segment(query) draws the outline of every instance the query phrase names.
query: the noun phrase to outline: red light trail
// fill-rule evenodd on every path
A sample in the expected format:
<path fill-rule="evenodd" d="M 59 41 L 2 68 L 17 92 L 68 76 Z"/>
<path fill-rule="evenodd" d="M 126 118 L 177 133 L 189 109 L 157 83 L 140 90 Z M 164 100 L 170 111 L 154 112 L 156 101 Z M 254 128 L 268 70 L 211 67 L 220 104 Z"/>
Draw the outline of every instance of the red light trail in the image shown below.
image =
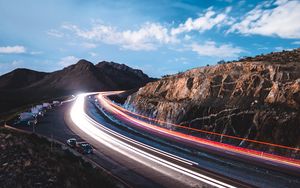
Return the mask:
<path fill-rule="evenodd" d="M 299 168 L 300 166 L 300 161 L 296 159 L 281 156 L 268 153 L 262 152 L 256 150 L 244 148 L 227 144 L 209 140 L 178 132 L 147 123 L 135 118 L 128 115 L 129 114 L 153 121 L 171 125 L 177 127 L 185 129 L 213 135 L 221 136 L 233 139 L 271 146 L 290 150 L 295 151 L 299 151 L 299 149 L 281 145 L 275 144 L 259 141 L 248 139 L 217 133 L 206 131 L 196 129 L 170 123 L 159 120 L 154 119 L 134 113 L 123 108 L 115 104 L 106 97 L 106 96 L 119 93 L 114 92 L 114 93 L 107 92 L 105 93 L 100 93 L 98 96 L 98 100 L 102 107 L 108 111 L 113 115 L 132 125 L 138 126 L 138 127 L 157 132 L 163 135 L 170 136 L 184 140 L 193 142 L 208 146 L 213 147 L 220 150 L 227 151 L 238 154 L 244 155 L 275 162 L 282 164 L 290 165 Z"/>
<path fill-rule="evenodd" d="M 224 134 L 208 131 L 197 129 L 180 125 L 156 119 L 151 118 L 146 116 L 141 115 L 130 111 L 117 105 L 110 101 L 107 102 L 111 103 L 109 104 L 120 110 L 123 112 L 146 119 L 150 121 L 157 122 L 163 124 L 171 125 L 175 127 L 179 127 L 180 128 L 197 132 L 202 133 L 214 135 L 222 137 L 224 137 L 237 140 L 244 141 L 261 144 L 286 149 L 297 151 L 299 151 L 300 149 L 282 145 L 276 144 L 260 141 L 255 140 L 251 139 L 243 138 L 235 136 Z"/>

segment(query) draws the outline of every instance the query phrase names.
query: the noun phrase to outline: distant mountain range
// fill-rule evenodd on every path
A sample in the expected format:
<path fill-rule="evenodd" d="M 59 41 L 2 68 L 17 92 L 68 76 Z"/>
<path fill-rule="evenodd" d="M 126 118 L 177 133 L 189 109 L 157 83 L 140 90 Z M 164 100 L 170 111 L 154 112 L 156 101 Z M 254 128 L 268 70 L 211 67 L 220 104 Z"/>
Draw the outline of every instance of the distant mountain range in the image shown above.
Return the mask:
<path fill-rule="evenodd" d="M 17 69 L 9 73 L 0 76 L 0 95 L 1 99 L 0 116 L 18 107 L 22 106 L 43 100 L 66 95 L 74 94 L 79 92 L 90 91 L 122 90 L 134 89 L 143 86 L 147 83 L 155 79 L 149 77 L 140 70 L 131 68 L 123 64 L 103 61 L 95 65 L 88 61 L 84 60 L 80 60 L 75 64 L 67 67 L 61 70 L 49 73 L 42 72 L 26 69 Z"/>

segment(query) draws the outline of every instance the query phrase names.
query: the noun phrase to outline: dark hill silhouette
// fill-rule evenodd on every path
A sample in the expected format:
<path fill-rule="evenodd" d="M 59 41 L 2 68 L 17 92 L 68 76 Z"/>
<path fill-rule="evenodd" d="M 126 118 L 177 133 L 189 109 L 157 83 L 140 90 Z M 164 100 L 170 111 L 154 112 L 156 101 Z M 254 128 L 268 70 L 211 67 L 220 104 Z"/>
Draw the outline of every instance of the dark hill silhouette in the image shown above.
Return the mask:
<path fill-rule="evenodd" d="M 15 70 L 9 73 L 5 74 L 0 77 L 0 89 L 15 89 L 24 87 L 29 85 L 35 82 L 44 78 L 49 73 L 39 72 L 27 69 L 15 69 Z"/>
<path fill-rule="evenodd" d="M 0 116 L 18 107 L 44 100 L 67 95 L 74 94 L 80 92 L 94 91 L 125 90 L 138 88 L 153 80 L 153 78 L 150 78 L 140 70 L 133 69 L 125 65 L 112 62 L 101 62 L 95 65 L 88 61 L 84 60 L 80 60 L 75 64 L 67 67 L 61 70 L 50 73 L 46 73 L 25 69 L 17 69 L 0 77 L 0 95 L 1 99 Z"/>

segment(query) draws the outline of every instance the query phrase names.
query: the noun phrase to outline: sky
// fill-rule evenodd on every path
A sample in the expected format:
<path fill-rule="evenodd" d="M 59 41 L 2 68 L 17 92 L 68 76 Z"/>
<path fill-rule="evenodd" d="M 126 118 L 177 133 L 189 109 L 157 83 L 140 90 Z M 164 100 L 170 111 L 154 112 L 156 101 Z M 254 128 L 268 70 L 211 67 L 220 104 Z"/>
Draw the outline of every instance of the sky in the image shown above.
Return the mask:
<path fill-rule="evenodd" d="M 159 77 L 163 75 L 175 73 L 197 67 L 216 64 L 219 60 L 235 60 L 244 56 L 252 56 L 277 51 L 288 50 L 300 47 L 300 0 L 269 0 L 265 1 L 227 0 L 118 0 L 111 1 L 103 0 L 26 0 L 22 1 L 16 0 L 0 0 L 0 76 L 17 68 L 26 68 L 48 72 L 54 71 L 75 63 L 80 59 L 85 59 L 95 64 L 101 61 L 112 61 L 143 70 L 147 74 L 153 77 Z"/>

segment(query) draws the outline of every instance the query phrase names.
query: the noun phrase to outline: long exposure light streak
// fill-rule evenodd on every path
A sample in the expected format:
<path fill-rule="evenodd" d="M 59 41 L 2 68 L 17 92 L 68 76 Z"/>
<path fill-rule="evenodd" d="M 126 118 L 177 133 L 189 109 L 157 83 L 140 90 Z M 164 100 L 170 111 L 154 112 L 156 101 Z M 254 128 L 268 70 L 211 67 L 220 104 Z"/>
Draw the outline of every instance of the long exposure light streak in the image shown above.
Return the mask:
<path fill-rule="evenodd" d="M 136 141 L 118 133 L 107 128 L 101 124 L 97 122 L 88 116 L 84 111 L 84 105 L 85 97 L 89 94 L 81 94 L 78 95 L 70 112 L 71 118 L 75 125 L 79 128 L 84 132 L 102 144 L 124 155 L 141 163 L 155 168 L 155 164 L 157 165 L 156 170 L 166 174 L 171 172 L 169 171 L 177 172 L 184 175 L 195 179 L 213 186 L 220 187 L 235 187 L 220 181 L 199 173 L 191 170 L 179 165 L 158 157 L 145 151 L 149 150 L 153 151 L 161 155 L 164 155 L 170 158 L 175 159 L 179 162 L 186 163 L 192 165 L 193 162 L 178 157 L 158 150 Z M 145 148 L 145 150 L 139 149 L 133 145 L 137 145 L 142 148 Z M 163 170 L 160 166 L 165 166 L 168 170 Z M 121 140 L 125 140 L 131 144 L 126 143 Z"/>
<path fill-rule="evenodd" d="M 148 130 L 155 131 L 164 135 L 165 136 L 169 136 L 185 140 L 194 142 L 208 146 L 216 148 L 225 152 L 230 152 L 233 154 L 241 154 L 242 156 L 246 156 L 267 161 L 274 162 L 278 164 L 282 164 L 297 167 L 295 168 L 300 168 L 300 161 L 296 159 L 289 158 L 272 154 L 262 152 L 254 150 L 235 146 L 218 142 L 200 138 L 171 130 L 150 124 L 141 120 L 135 118 L 124 113 L 125 109 L 120 110 L 121 107 L 113 104 L 107 97 L 111 93 L 107 92 L 105 93 L 99 93 L 97 97 L 99 102 L 101 106 L 113 115 L 130 124 Z"/>
<path fill-rule="evenodd" d="M 243 141 L 265 145 L 270 146 L 274 146 L 274 147 L 286 149 L 296 151 L 300 151 L 300 148 L 296 148 L 282 145 L 278 144 L 274 144 L 272 143 L 255 140 L 251 139 L 243 138 L 235 136 L 224 134 L 208 131 L 198 129 L 184 126 L 160 120 L 141 115 L 142 114 L 135 113 L 124 108 L 108 100 L 109 103 L 116 108 L 125 113 L 130 114 L 134 116 L 140 117 L 147 120 L 160 123 L 162 124 L 169 125 L 183 129 L 190 130 L 196 132 L 203 133 L 211 135 L 215 135 L 220 137 L 224 137 L 236 140 Z M 107 95 L 107 92 L 106 94 L 103 95 Z"/>

